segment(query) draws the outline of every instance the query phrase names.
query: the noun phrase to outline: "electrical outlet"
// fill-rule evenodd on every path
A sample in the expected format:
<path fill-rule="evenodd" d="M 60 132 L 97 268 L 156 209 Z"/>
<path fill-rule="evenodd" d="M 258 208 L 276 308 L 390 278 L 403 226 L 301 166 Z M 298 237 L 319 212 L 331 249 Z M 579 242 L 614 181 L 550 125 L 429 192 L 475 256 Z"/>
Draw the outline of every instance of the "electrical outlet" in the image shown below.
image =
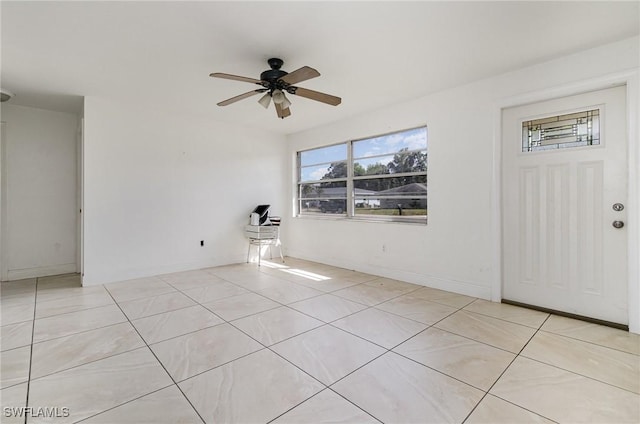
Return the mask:
<path fill-rule="evenodd" d="M 387 248 L 385 244 L 383 244 L 382 247 L 382 252 L 386 252 L 387 250 Z"/>
<path fill-rule="evenodd" d="M 204 246 L 204 240 L 201 240 L 200 242 L 200 246 Z"/>

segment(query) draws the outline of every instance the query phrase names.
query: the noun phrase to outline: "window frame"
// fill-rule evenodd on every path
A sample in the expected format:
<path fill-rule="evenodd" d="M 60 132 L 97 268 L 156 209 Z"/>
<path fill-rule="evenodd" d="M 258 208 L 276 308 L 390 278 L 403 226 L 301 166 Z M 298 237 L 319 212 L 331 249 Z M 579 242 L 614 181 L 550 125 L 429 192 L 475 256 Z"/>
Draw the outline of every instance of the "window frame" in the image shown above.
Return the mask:
<path fill-rule="evenodd" d="M 296 151 L 295 213 L 295 217 L 307 219 L 330 219 L 379 222 L 408 223 L 426 225 L 428 221 L 428 196 L 425 192 L 424 198 L 417 197 L 424 200 L 426 207 L 426 215 L 422 216 L 374 215 L 356 214 L 356 205 L 357 195 L 354 190 L 356 181 L 389 178 L 397 178 L 421 176 L 425 177 L 425 183 L 428 187 L 428 129 L 426 124 L 418 126 L 376 135 L 329 144 L 302 150 Z M 354 176 L 354 160 L 373 159 L 380 157 L 393 156 L 401 152 L 402 150 L 354 159 L 354 144 L 361 141 L 412 131 L 418 129 L 424 129 L 427 140 L 426 147 L 405 151 L 409 153 L 425 152 L 427 165 L 424 171 L 364 175 Z M 302 181 L 302 168 L 323 165 L 329 165 L 336 162 L 319 163 L 302 166 L 301 156 L 305 152 L 326 148 L 340 145 L 346 145 L 346 159 L 339 162 L 346 162 L 347 170 L 347 176 L 330 179 L 312 180 Z M 346 194 L 344 198 L 336 196 L 332 197 L 302 198 L 302 186 L 310 184 L 333 183 L 346 182 Z M 346 206 L 344 213 L 336 214 L 329 214 L 309 212 L 303 214 L 302 209 L 303 198 L 316 201 L 325 200 L 345 200 Z M 394 198 L 403 199 L 409 198 L 399 195 L 395 197 L 381 197 L 388 199 Z"/>

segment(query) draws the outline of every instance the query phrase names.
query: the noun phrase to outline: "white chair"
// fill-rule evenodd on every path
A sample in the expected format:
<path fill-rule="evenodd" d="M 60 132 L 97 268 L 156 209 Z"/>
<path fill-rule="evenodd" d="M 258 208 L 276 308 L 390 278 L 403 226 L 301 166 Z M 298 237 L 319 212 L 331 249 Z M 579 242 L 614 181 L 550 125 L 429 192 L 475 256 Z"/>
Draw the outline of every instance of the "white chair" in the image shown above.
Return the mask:
<path fill-rule="evenodd" d="M 249 262 L 251 246 L 258 246 L 258 266 L 261 266 L 262 246 L 269 246 L 270 258 L 273 259 L 272 252 L 272 246 L 278 246 L 280 257 L 284 264 L 284 261 L 279 233 L 280 226 L 271 226 L 247 225 L 245 228 L 245 234 L 249 241 L 247 256 L 247 264 Z"/>

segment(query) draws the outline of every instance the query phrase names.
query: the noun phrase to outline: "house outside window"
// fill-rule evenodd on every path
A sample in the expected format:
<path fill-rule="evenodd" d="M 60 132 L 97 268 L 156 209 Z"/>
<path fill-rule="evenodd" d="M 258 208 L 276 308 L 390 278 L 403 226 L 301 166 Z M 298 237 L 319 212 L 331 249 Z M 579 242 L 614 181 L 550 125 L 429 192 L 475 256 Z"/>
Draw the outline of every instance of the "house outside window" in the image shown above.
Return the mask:
<path fill-rule="evenodd" d="M 382 135 L 298 152 L 298 168 L 297 203 L 299 216 L 324 217 L 426 223 L 427 219 L 427 135 L 426 126 Z"/>

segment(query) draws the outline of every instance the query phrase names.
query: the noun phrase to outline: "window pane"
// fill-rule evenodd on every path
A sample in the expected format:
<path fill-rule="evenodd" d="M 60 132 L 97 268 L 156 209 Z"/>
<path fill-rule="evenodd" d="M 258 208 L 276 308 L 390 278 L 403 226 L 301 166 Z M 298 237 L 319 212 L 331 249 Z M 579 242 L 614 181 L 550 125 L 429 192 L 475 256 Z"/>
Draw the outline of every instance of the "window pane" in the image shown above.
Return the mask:
<path fill-rule="evenodd" d="M 427 146 L 427 136 L 425 127 L 423 127 L 367 139 L 353 142 L 353 155 L 355 159 L 386 154 L 391 154 L 405 150 L 411 151 L 414 150 L 424 150 Z"/>
<path fill-rule="evenodd" d="M 308 201 L 303 201 L 300 208 L 301 213 L 340 214 L 346 214 L 346 199 L 328 199 L 324 200 Z"/>
<path fill-rule="evenodd" d="M 385 156 L 381 157 L 374 158 L 368 159 L 363 159 L 357 160 L 354 164 L 354 176 L 373 175 L 389 174 L 390 173 L 389 169 L 387 165 L 393 160 L 393 156 Z"/>
<path fill-rule="evenodd" d="M 356 197 L 355 204 L 355 212 L 356 216 L 370 215 L 371 216 L 403 216 L 417 218 L 422 217 L 426 218 L 427 214 L 427 200 L 425 196 L 420 197 L 404 197 L 388 198 L 364 197 L 360 198 Z"/>
<path fill-rule="evenodd" d="M 299 201 L 299 209 L 301 214 L 326 214 L 330 213 L 337 214 L 346 214 L 347 195 L 346 182 L 341 182 L 320 183 L 308 184 L 301 184 L 299 187 L 300 192 Z"/>
<path fill-rule="evenodd" d="M 422 151 L 406 152 L 402 151 L 394 155 L 365 159 L 360 159 L 354 163 L 354 176 L 375 175 L 395 173 L 424 172 L 427 168 L 427 155 L 426 151 Z"/>
<path fill-rule="evenodd" d="M 398 177 L 362 179 L 354 181 L 355 196 L 365 195 L 388 196 L 426 196 L 427 192 L 427 175 L 418 175 L 416 176 Z"/>
<path fill-rule="evenodd" d="M 391 178 L 364 179 L 354 181 L 354 188 L 355 215 L 386 216 L 396 216 L 427 217 L 427 176 L 418 176 Z"/>
<path fill-rule="evenodd" d="M 346 180 L 341 182 L 316 183 L 308 184 L 299 184 L 299 195 L 301 199 L 316 199 L 335 198 L 346 199 Z"/>
<path fill-rule="evenodd" d="M 313 181 L 325 179 L 342 178 L 347 178 L 347 163 L 346 162 L 335 162 L 330 164 L 310 166 L 301 168 L 301 172 L 300 181 Z"/>
<path fill-rule="evenodd" d="M 300 162 L 301 166 L 305 166 L 324 163 L 343 161 L 347 159 L 347 143 L 331 146 L 300 152 Z"/>

